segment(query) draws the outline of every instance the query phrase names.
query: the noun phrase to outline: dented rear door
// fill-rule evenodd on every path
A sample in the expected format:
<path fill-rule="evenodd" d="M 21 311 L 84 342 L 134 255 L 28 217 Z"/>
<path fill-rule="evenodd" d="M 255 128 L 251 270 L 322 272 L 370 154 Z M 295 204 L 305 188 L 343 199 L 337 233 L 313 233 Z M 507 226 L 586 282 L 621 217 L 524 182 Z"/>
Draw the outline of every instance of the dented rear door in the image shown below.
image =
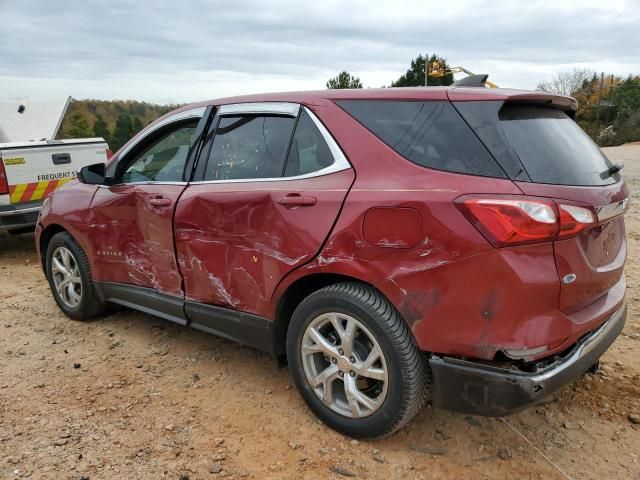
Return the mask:
<path fill-rule="evenodd" d="M 191 182 L 177 204 L 175 220 L 177 257 L 184 280 L 185 297 L 190 301 L 230 308 L 268 317 L 268 306 L 273 292 L 280 281 L 289 272 L 314 258 L 332 229 L 355 175 L 338 146 L 315 116 L 302 107 L 291 104 L 261 104 L 259 108 L 244 107 L 244 111 L 232 106 L 221 107 L 212 127 L 216 137 L 203 149 L 205 166 L 200 181 Z"/>

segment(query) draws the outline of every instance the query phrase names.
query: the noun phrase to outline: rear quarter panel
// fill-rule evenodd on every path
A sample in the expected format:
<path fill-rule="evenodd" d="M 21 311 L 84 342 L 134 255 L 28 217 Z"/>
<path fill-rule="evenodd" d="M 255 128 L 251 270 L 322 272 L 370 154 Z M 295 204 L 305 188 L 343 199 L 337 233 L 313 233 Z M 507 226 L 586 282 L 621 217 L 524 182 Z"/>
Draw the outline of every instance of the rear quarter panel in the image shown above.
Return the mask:
<path fill-rule="evenodd" d="M 287 277 L 278 287 L 272 303 L 272 315 L 276 312 L 277 300 L 295 280 L 313 273 L 332 273 L 346 275 L 366 282 L 381 290 L 402 314 L 422 350 L 490 360 L 502 349 L 523 350 L 543 346 L 549 349 L 543 355 L 548 355 L 566 348 L 599 322 L 621 301 L 624 288 L 623 278 L 603 297 L 585 310 L 569 314 L 559 310 L 561 288 L 553 243 L 494 249 L 454 206 L 453 200 L 462 194 L 523 194 L 570 199 L 581 193 L 580 200 L 585 202 L 584 187 L 566 187 L 562 196 L 555 187 L 515 183 L 509 180 L 476 177 L 433 170 L 414 165 L 397 154 L 334 104 L 321 102 L 310 106 L 332 132 L 356 170 L 356 179 L 337 224 L 319 256 Z M 413 209 L 419 213 L 421 220 L 420 240 L 415 245 L 371 244 L 363 233 L 366 215 L 374 207 Z M 626 186 L 617 184 L 609 189 L 592 189 L 590 201 L 596 206 L 626 198 Z M 379 219 L 389 230 L 393 230 L 394 215 Z M 385 228 L 364 229 L 377 234 Z"/>

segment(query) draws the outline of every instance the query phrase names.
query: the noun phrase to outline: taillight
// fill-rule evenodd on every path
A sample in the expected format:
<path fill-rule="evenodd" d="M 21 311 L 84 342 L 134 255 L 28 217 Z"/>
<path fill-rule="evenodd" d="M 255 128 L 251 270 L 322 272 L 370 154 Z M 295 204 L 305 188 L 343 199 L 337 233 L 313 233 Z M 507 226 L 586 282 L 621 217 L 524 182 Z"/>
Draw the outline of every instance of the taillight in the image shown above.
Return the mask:
<path fill-rule="evenodd" d="M 9 187 L 7 178 L 3 162 L 1 156 L 0 158 L 0 194 L 8 194 L 9 192 Z"/>
<path fill-rule="evenodd" d="M 454 201 L 461 211 L 492 245 L 497 247 L 553 241 L 559 238 L 565 238 L 577 234 L 595 223 L 595 215 L 589 208 L 561 203 L 557 203 L 550 199 L 543 199 L 531 197 L 472 197 L 464 196 Z"/>
<path fill-rule="evenodd" d="M 113 154 L 112 150 L 107 148 L 106 151 L 106 155 L 107 159 L 110 159 L 113 155 Z"/>
<path fill-rule="evenodd" d="M 523 198 L 506 199 L 490 198 L 463 198 L 456 202 L 458 206 L 474 225 L 494 246 L 499 247 L 508 245 L 541 242 L 551 240 L 558 234 L 558 224 L 553 203 L 542 200 L 531 200 Z"/>
<path fill-rule="evenodd" d="M 572 205 L 559 204 L 558 206 L 560 219 L 560 224 L 559 237 L 563 238 L 578 234 L 578 233 L 595 223 L 595 215 L 589 208 Z"/>

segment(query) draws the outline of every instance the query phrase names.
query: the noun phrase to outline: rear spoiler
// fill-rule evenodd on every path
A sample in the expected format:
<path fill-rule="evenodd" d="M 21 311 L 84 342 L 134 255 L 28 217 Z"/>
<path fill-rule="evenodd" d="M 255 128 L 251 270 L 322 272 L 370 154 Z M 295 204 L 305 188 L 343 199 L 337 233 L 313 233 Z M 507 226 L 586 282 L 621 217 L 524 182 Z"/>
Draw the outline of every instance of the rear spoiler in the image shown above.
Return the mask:
<path fill-rule="evenodd" d="M 450 88 L 447 93 L 450 101 L 454 102 L 469 101 L 497 101 L 544 105 L 565 111 L 569 116 L 573 116 L 578 107 L 578 101 L 574 98 L 545 92 L 501 89 L 483 89 L 481 97 L 478 94 L 479 88 L 459 86 L 458 87 Z"/>
<path fill-rule="evenodd" d="M 530 94 L 515 95 L 505 99 L 506 102 L 513 103 L 520 103 L 544 105 L 556 108 L 564 111 L 571 116 L 573 116 L 578 108 L 578 104 L 577 100 L 571 97 L 542 93 L 533 92 Z"/>

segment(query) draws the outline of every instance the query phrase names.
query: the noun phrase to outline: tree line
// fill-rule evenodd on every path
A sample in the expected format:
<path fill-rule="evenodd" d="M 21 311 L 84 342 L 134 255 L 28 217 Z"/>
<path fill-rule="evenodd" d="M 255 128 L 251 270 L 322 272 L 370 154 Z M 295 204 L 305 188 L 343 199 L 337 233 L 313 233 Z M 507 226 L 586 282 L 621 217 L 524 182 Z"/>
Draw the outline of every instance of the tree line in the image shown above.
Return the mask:
<path fill-rule="evenodd" d="M 61 139 L 76 138 L 103 137 L 112 150 L 116 151 L 132 137 L 155 119 L 178 107 L 178 105 L 158 105 L 150 103 L 127 100 L 119 100 L 109 101 L 89 99 L 85 100 L 73 100 L 70 104 L 64 117 L 57 137 Z"/>
<path fill-rule="evenodd" d="M 437 63 L 442 74 L 435 75 L 429 68 L 427 82 L 429 86 L 446 86 L 450 85 L 454 82 L 454 78 L 449 66 L 444 58 L 434 54 L 430 56 L 420 54 L 419 56 L 412 60 L 409 67 L 404 74 L 390 84 L 389 87 L 413 87 L 425 85 L 425 78 L 427 57 L 430 65 Z M 344 89 L 363 88 L 363 85 L 359 78 L 346 71 L 342 71 L 336 76 L 327 81 L 326 86 L 329 89 Z"/>
<path fill-rule="evenodd" d="M 613 146 L 629 142 L 640 141 L 640 75 L 630 75 L 625 78 L 611 74 L 602 73 L 599 75 L 594 71 L 586 69 L 576 69 L 557 74 L 548 82 L 540 83 L 537 88 L 539 90 L 571 96 L 578 101 L 579 107 L 575 117 L 576 122 L 601 146 Z"/>

